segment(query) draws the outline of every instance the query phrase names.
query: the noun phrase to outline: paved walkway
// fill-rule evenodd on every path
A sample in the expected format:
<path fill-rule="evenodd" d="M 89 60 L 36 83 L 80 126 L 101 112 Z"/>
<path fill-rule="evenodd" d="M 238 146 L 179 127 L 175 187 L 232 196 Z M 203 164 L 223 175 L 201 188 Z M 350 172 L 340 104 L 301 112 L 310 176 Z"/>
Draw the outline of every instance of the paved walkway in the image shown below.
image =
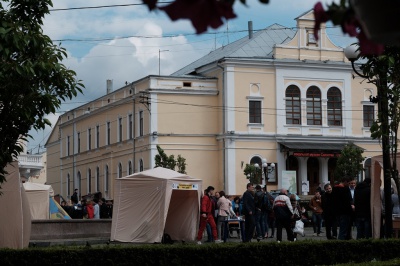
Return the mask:
<path fill-rule="evenodd" d="M 56 239 L 50 240 L 30 241 L 30 247 L 37 247 L 60 246 L 94 246 L 117 245 L 128 245 L 133 243 L 110 242 L 107 238 L 100 238 L 92 237 L 94 238 L 80 239 Z M 303 237 L 298 234 L 297 241 L 311 240 L 315 240 L 319 241 L 322 240 L 326 240 L 325 228 L 323 228 L 323 233 L 319 236 L 313 236 L 313 231 L 312 227 L 305 227 L 305 236 Z M 236 232 L 233 232 L 233 237 L 227 239 L 227 242 L 235 242 L 237 243 L 242 242 L 240 238 L 238 238 Z M 274 238 L 267 238 L 259 241 L 266 242 L 272 242 L 276 241 L 276 234 Z M 283 243 L 287 241 L 286 233 L 283 228 L 283 233 L 282 237 Z M 207 236 L 205 233 L 202 242 L 204 244 L 212 244 L 207 242 Z M 353 226 L 352 234 L 354 239 L 356 236 L 356 230 Z M 255 238 L 253 241 L 254 242 L 258 241 Z"/>

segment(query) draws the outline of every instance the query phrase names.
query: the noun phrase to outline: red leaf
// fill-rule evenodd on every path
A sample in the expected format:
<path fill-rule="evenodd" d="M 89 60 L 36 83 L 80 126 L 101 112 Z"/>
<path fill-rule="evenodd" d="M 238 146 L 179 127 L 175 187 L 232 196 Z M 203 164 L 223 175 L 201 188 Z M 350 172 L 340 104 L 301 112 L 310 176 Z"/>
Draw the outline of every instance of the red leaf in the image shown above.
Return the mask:
<path fill-rule="evenodd" d="M 166 7 L 160 7 L 161 10 L 164 10 L 173 21 L 180 19 L 190 19 L 198 35 L 206 31 L 208 27 L 217 28 L 223 24 L 222 18 L 228 19 L 235 18 L 236 16 L 233 11 L 231 4 L 224 1 L 212 0 L 177 0 Z"/>

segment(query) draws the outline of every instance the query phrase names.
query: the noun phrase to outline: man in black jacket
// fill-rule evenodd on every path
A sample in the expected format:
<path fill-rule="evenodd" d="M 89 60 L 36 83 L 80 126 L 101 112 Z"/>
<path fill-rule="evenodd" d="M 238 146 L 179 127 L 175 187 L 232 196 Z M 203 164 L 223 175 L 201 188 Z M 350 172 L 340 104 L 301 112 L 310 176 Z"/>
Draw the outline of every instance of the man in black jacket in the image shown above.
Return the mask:
<path fill-rule="evenodd" d="M 350 190 L 348 184 L 351 178 L 347 177 L 343 177 L 340 184 L 334 186 L 332 192 L 332 196 L 334 201 L 335 211 L 335 215 L 336 215 L 339 228 L 339 234 L 338 239 L 342 240 L 346 240 L 349 232 L 352 212 L 353 214 L 354 205 L 352 205 L 352 198 Z"/>
<path fill-rule="evenodd" d="M 322 214 L 325 224 L 326 231 L 326 235 L 327 239 L 337 239 L 337 226 L 335 213 L 334 200 L 332 196 L 332 187 L 330 183 L 327 183 L 324 187 L 325 192 L 321 197 L 323 213 Z"/>
<path fill-rule="evenodd" d="M 365 180 L 357 185 L 355 189 L 354 196 L 355 216 L 357 231 L 357 239 L 366 238 L 372 238 L 371 219 L 371 206 L 370 202 L 371 196 L 371 189 L 370 185 L 371 183 L 371 179 L 367 178 Z"/>
<path fill-rule="evenodd" d="M 244 193 L 242 197 L 243 204 L 243 208 L 242 210 L 245 216 L 245 230 L 246 238 L 242 240 L 244 241 L 242 242 L 250 242 L 253 236 L 255 227 L 255 212 L 254 191 L 254 187 L 252 183 L 248 183 L 247 185 L 247 189 Z"/>

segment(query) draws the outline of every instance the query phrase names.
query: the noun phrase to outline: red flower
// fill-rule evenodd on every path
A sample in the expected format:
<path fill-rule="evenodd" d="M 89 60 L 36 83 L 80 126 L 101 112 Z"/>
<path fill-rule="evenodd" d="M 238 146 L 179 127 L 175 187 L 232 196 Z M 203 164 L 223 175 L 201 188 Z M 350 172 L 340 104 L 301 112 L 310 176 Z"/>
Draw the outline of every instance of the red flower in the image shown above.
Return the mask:
<path fill-rule="evenodd" d="M 154 10 L 156 8 L 156 4 L 158 0 L 142 0 L 142 2 L 148 6 L 150 11 Z"/>
<path fill-rule="evenodd" d="M 360 32 L 357 37 L 359 42 L 360 50 L 360 55 L 379 55 L 383 53 L 384 51 L 384 45 L 380 44 L 378 44 L 368 39 L 364 32 L 361 29 Z"/>
<path fill-rule="evenodd" d="M 319 33 L 320 26 L 321 24 L 326 22 L 330 19 L 329 15 L 325 11 L 323 7 L 321 2 L 319 2 L 315 4 L 314 9 L 315 24 L 314 27 L 314 36 L 317 41 L 319 38 L 318 31 Z"/>
<path fill-rule="evenodd" d="M 222 18 L 229 19 L 235 18 L 236 16 L 233 11 L 232 5 L 229 1 L 215 0 L 177 0 L 167 6 L 159 8 L 164 11 L 169 15 L 170 19 L 174 21 L 180 19 L 190 19 L 198 35 L 199 34 L 205 32 L 209 26 L 215 29 L 224 24 L 223 23 Z"/>

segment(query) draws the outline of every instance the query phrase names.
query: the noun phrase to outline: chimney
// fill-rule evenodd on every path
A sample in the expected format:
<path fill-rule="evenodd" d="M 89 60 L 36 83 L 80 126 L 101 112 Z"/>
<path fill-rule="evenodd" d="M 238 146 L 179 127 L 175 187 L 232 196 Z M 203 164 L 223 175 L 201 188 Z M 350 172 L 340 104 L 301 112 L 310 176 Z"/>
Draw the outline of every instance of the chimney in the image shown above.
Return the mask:
<path fill-rule="evenodd" d="M 252 39 L 253 35 L 253 26 L 252 21 L 248 21 L 248 27 L 249 39 Z"/>
<path fill-rule="evenodd" d="M 113 80 L 108 79 L 107 82 L 107 94 L 111 93 L 113 90 Z"/>

